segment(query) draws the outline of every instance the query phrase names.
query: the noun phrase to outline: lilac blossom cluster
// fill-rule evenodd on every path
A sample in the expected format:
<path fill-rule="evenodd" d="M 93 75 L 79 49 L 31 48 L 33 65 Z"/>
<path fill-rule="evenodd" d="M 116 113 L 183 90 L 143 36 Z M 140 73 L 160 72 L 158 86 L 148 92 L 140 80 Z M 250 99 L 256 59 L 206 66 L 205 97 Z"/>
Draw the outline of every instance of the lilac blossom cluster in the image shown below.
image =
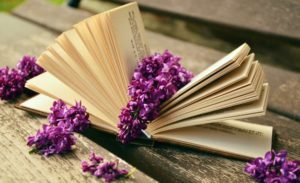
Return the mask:
<path fill-rule="evenodd" d="M 25 80 L 31 79 L 32 78 L 44 72 L 44 69 L 40 67 L 40 66 L 36 64 L 36 57 L 32 57 L 27 55 L 25 55 L 19 62 L 17 65 L 17 69 L 21 72 Z"/>
<path fill-rule="evenodd" d="M 98 178 L 104 178 L 105 182 L 109 182 L 113 181 L 117 179 L 128 175 L 128 171 L 124 169 L 118 169 L 118 161 L 112 162 L 104 162 L 104 159 L 100 156 L 97 155 L 93 152 L 92 151 L 89 158 L 89 162 L 87 161 L 82 161 L 81 166 L 83 172 L 88 172 L 92 175 L 96 176 Z"/>
<path fill-rule="evenodd" d="M 288 161 L 287 158 L 287 151 L 283 150 L 277 153 L 273 150 L 266 153 L 264 158 L 260 157 L 257 158 L 248 163 L 247 164 L 245 168 L 245 172 L 252 176 L 257 182 L 262 183 L 273 183 L 277 182 L 284 183 L 299 183 L 300 181 L 300 161 Z"/>
<path fill-rule="evenodd" d="M 68 107 L 62 100 L 58 100 L 53 103 L 53 106 L 49 109 L 52 111 L 48 116 L 48 120 L 51 125 L 58 126 L 64 126 L 64 128 L 70 131 L 79 132 L 81 132 L 88 128 L 90 122 L 89 121 L 89 115 L 86 111 L 86 108 L 80 103 L 82 102 L 76 102 L 75 105 L 69 108 Z"/>
<path fill-rule="evenodd" d="M 10 69 L 7 67 L 0 69 L 0 96 L 1 100 L 9 100 L 13 99 L 22 93 L 24 89 L 25 81 L 23 76 L 21 72 L 15 69 Z"/>
<path fill-rule="evenodd" d="M 167 50 L 162 54 L 157 53 L 141 60 L 135 70 L 130 84 L 128 90 L 131 98 L 126 107 L 123 108 L 119 117 L 120 121 L 118 124 L 119 131 L 118 138 L 122 143 L 127 143 L 137 138 L 141 134 L 142 130 L 146 129 L 148 123 L 155 119 L 159 115 L 160 105 L 161 104 L 172 96 L 192 79 L 193 75 L 183 67 L 181 66 L 179 62 L 181 58 L 173 55 L 172 53 Z"/>
<path fill-rule="evenodd" d="M 75 141 L 76 139 L 73 132 L 81 132 L 85 130 L 90 124 L 89 120 L 89 116 L 87 112 L 85 107 L 81 105 L 81 102 L 76 102 L 75 106 L 68 108 L 66 104 L 62 100 L 58 100 L 53 103 L 53 105 L 50 109 L 52 112 L 48 115 L 49 125 L 43 125 L 42 130 L 38 130 L 34 136 L 29 136 L 27 142 L 28 146 L 35 146 L 33 151 L 43 155 L 48 156 L 54 154 L 59 154 L 67 152 L 71 150 L 73 145 L 75 145 Z"/>
<path fill-rule="evenodd" d="M 37 131 L 36 135 L 34 136 L 29 136 L 27 141 L 27 145 L 31 146 L 35 146 L 35 148 L 31 151 L 48 156 L 54 154 L 61 154 L 70 151 L 75 143 L 76 138 L 72 132 L 66 129 L 62 126 L 43 125 L 42 129 Z"/>
<path fill-rule="evenodd" d="M 15 98 L 21 94 L 23 92 L 26 80 L 27 80 L 42 73 L 44 71 L 41 67 L 36 64 L 36 57 L 24 56 L 19 62 L 17 65 L 16 69 L 11 69 L 7 67 L 1 68 L 0 71 L 0 99 L 3 100 L 10 100 Z"/>

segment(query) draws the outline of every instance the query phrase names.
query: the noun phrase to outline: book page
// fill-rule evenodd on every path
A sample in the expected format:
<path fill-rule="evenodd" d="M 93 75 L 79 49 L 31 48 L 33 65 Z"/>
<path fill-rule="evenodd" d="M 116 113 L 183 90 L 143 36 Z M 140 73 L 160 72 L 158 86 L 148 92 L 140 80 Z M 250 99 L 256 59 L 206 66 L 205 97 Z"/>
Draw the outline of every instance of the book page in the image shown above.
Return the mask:
<path fill-rule="evenodd" d="M 239 47 L 219 60 L 209 67 L 202 72 L 195 76 L 189 83 L 179 90 L 168 100 L 162 104 L 162 108 L 169 108 L 173 106 L 184 99 L 208 84 L 228 73 L 236 68 L 240 66 L 240 65 L 248 54 L 250 50 L 250 47 L 245 43 Z"/>
<path fill-rule="evenodd" d="M 236 119 L 240 119 L 245 118 L 257 116 L 264 115 L 266 111 L 267 103 L 269 92 L 269 85 L 266 83 L 264 83 L 262 92 L 261 93 L 259 100 L 249 103 L 233 107 L 227 108 L 226 109 L 213 112 L 186 119 L 157 129 L 155 128 L 151 128 L 153 129 L 147 128 L 146 130 L 147 134 L 152 135 L 166 131 L 182 128 L 191 126 L 195 126 L 214 122 L 222 120 Z"/>
<path fill-rule="evenodd" d="M 184 100 L 182 101 L 178 104 L 167 110 L 166 111 L 166 107 L 161 109 L 160 112 L 160 117 L 167 114 L 171 113 L 171 112 L 182 108 L 185 107 L 210 96 L 215 96 L 222 91 L 222 92 L 228 88 L 229 87 L 236 84 L 241 83 L 240 81 L 243 81 L 251 76 L 255 69 L 256 62 L 253 62 L 254 56 L 252 53 L 251 56 L 244 62 L 243 62 L 241 66 L 223 77 L 222 77 L 208 85 L 200 89 L 192 95 L 191 95 Z"/>
<path fill-rule="evenodd" d="M 115 122 L 118 118 L 116 114 L 110 118 L 107 115 L 97 108 L 93 107 L 95 106 L 78 94 L 59 80 L 49 73 L 47 72 L 46 72 L 42 74 L 27 81 L 26 86 L 28 88 L 39 93 L 41 93 L 55 99 L 61 99 L 70 105 L 73 105 L 75 102 L 80 100 L 85 107 L 86 107 L 88 112 L 93 115 L 100 119 L 104 122 L 116 128 Z"/>
<path fill-rule="evenodd" d="M 175 130 L 164 132 L 153 136 L 153 138 L 159 141 L 163 141 L 170 142 L 176 144 L 180 144 L 196 148 L 198 149 L 210 151 L 233 156 L 248 158 L 255 158 L 261 156 L 263 156 L 266 152 L 271 150 L 272 138 L 272 132 L 273 128 L 270 126 L 259 125 L 240 121 L 232 120 L 227 121 L 215 123 L 183 128 Z"/>
<path fill-rule="evenodd" d="M 126 69 L 127 87 L 131 80 L 134 70 L 137 66 L 138 61 L 150 54 L 150 50 L 145 36 L 145 31 L 143 21 L 139 11 L 137 3 L 133 2 L 116 9 L 109 11 L 109 22 L 111 25 L 111 31 L 113 34 L 114 42 L 118 52 L 117 52 L 121 62 L 120 62 Z"/>
<path fill-rule="evenodd" d="M 173 116 L 178 116 L 182 119 L 194 116 L 195 115 L 199 115 L 213 111 L 216 111 L 222 108 L 228 108 L 239 104 L 236 103 L 242 104 L 254 101 L 259 99 L 262 88 L 263 82 L 263 77 L 261 69 L 260 70 L 260 71 L 256 76 L 254 81 L 249 85 L 245 87 L 242 87 L 236 90 L 231 92 L 227 92 L 226 89 L 218 93 L 216 94 L 218 95 L 213 95 L 204 99 L 189 105 L 179 110 L 173 112 L 174 114 L 175 115 L 166 115 L 168 122 L 170 117 Z"/>
<path fill-rule="evenodd" d="M 235 84 L 232 87 L 230 86 L 214 94 L 196 102 L 188 105 L 184 107 L 167 113 L 160 116 L 148 125 L 148 130 L 157 129 L 170 124 L 175 123 L 184 119 L 191 118 L 197 116 L 203 115 L 210 112 L 215 111 L 222 109 L 228 108 L 242 104 L 248 103 L 259 99 L 260 93 L 262 89 L 263 81 L 262 69 L 256 61 L 252 67 L 250 75 L 242 81 Z M 234 90 L 231 88 L 237 88 Z"/>
<path fill-rule="evenodd" d="M 260 94 L 262 90 L 262 83 L 263 79 L 261 77 L 260 81 L 260 85 L 259 83 L 254 89 L 248 89 L 244 91 L 240 91 L 238 90 L 232 93 L 232 96 L 230 92 L 227 97 L 225 96 L 220 98 L 216 100 L 205 100 L 177 111 L 174 112 L 164 117 L 157 120 L 155 126 L 150 126 L 154 128 L 148 128 L 151 129 L 157 129 L 167 125 L 181 121 L 185 119 L 193 118 L 194 117 L 204 115 L 208 113 L 232 107 L 237 107 L 241 105 L 253 102 L 258 100 L 260 96 Z M 253 91 L 250 90 L 255 90 Z"/>
<path fill-rule="evenodd" d="M 16 107 L 30 112 L 41 114 L 40 115 L 46 116 L 51 112 L 50 109 L 55 99 L 52 98 L 45 95 L 39 94 L 25 101 L 18 106 Z M 89 118 L 92 124 L 97 124 L 95 127 L 110 133 L 116 133 L 116 129 L 109 125 L 92 115 L 91 114 Z"/>
<path fill-rule="evenodd" d="M 125 106 L 128 101 L 127 87 L 138 61 L 145 56 L 149 54 L 149 49 L 146 40 L 144 27 L 137 3 L 130 3 L 114 9 L 88 18 L 74 25 L 72 29 L 66 31 L 56 38 L 56 42 L 48 47 L 46 51 L 41 54 L 37 63 L 52 75 L 46 74 L 38 77 L 28 82 L 26 86 L 36 91 L 57 99 L 59 98 L 70 104 L 75 100 L 81 100 L 87 107 L 90 113 L 116 128 L 121 107 Z"/>

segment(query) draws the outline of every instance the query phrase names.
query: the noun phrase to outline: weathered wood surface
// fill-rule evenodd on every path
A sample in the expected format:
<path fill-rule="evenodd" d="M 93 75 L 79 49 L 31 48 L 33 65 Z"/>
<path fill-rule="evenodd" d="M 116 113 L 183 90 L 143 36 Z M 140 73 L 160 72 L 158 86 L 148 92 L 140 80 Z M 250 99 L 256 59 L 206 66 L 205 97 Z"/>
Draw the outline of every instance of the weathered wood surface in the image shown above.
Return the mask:
<path fill-rule="evenodd" d="M 153 9 L 171 13 L 185 17 L 189 17 L 207 22 L 249 30 L 266 34 L 270 34 L 295 40 L 300 41 L 300 14 L 299 16 L 300 8 L 300 2 L 297 0 L 278 0 L 274 1 L 270 0 L 256 0 L 255 2 L 246 0 L 228 0 L 224 1 L 214 0 L 185 0 L 183 5 L 181 0 L 163 0 L 165 1 L 157 0 L 136 0 L 141 5 Z M 117 2 L 129 2 L 134 0 L 113 0 Z"/>
<path fill-rule="evenodd" d="M 116 141 L 114 136 L 97 131 L 93 129 L 89 129 L 84 135 L 121 157 L 138 168 L 161 182 L 249 182 L 253 181 L 243 173 L 244 161 L 232 159 L 209 153 L 197 151 L 181 147 L 165 144 L 158 144 L 153 148 L 145 146 L 127 145 L 122 145 Z M 166 48 L 172 48 L 173 52 L 185 58 L 183 64 L 195 72 L 199 72 L 217 59 L 225 54 L 211 49 L 172 39 L 154 33 L 148 32 L 147 34 L 153 51 L 160 51 Z M 299 87 L 299 74 L 283 71 L 279 69 L 275 69 L 275 74 L 272 67 L 266 66 L 267 74 L 272 86 L 272 94 L 269 107 L 273 105 L 280 111 L 286 112 L 290 115 L 299 114 L 299 102 L 296 101 L 298 96 L 296 92 Z M 274 149 L 281 149 L 283 148 L 288 150 L 292 159 L 300 159 L 300 146 L 299 142 L 300 136 L 300 123 L 294 120 L 272 112 L 268 112 L 267 116 L 258 118 L 249 119 L 249 121 L 262 124 L 273 125 L 275 134 L 273 145 Z M 48 21 L 49 14 L 36 14 L 30 17 L 31 21 L 35 22 L 34 17 L 39 16 L 40 21 L 44 17 L 39 24 L 46 27 L 53 26 L 52 30 L 65 31 L 56 27 L 56 23 Z M 21 11 L 23 6 L 14 11 L 14 14 L 29 19 L 26 14 Z M 285 98 L 286 105 L 281 106 L 278 100 L 272 99 L 274 97 Z M 59 24 L 72 25 L 67 21 L 68 17 L 64 17 L 64 19 L 58 19 L 55 21 L 66 21 Z M 40 5 L 40 9 L 46 8 L 50 10 L 52 7 Z M 30 10 L 30 3 L 22 5 Z M 296 98 L 290 98 L 286 94 L 296 96 Z M 281 76 L 278 72 L 284 73 Z M 289 82 L 284 79 L 289 78 Z M 291 114 L 290 110 L 294 110 Z M 55 14 L 59 17 L 61 15 Z M 80 10 L 74 12 L 80 12 Z"/>
<path fill-rule="evenodd" d="M 42 1 L 38 0 L 29 0 L 24 4 L 30 4 L 30 8 L 26 8 L 26 6 L 22 6 L 22 4 L 19 8 L 19 11 L 21 11 L 28 16 L 25 17 L 30 22 L 33 18 L 35 22 L 35 23 L 40 24 L 51 30 L 57 31 L 70 29 L 72 25 L 76 23 L 81 20 L 90 16 L 90 13 L 83 11 L 78 12 L 74 9 L 70 8 L 66 8 L 59 6 L 55 6 L 55 8 L 40 8 L 40 5 L 47 5 L 47 2 Z M 50 23 L 51 21 L 51 24 L 46 24 L 42 21 L 44 21 L 44 17 L 46 15 L 50 15 L 46 17 Z M 43 16 L 35 16 L 36 14 L 43 15 L 45 15 Z M 70 22 L 66 25 L 65 22 Z"/>
<path fill-rule="evenodd" d="M 89 175 L 83 175 L 80 167 L 81 160 L 86 160 L 91 150 L 93 150 L 109 160 L 115 160 L 119 158 L 108 151 L 82 135 L 76 134 L 78 139 L 74 151 L 63 156 L 54 156 L 47 158 L 34 154 L 29 154 L 30 149 L 26 144 L 26 140 L 27 136 L 34 134 L 42 125 L 47 123 L 47 119 L 15 109 L 14 105 L 17 101 L 11 102 L 0 102 L 0 160 L 1 164 L 0 169 L 0 182 L 6 183 L 13 182 L 100 182 L 97 179 Z M 45 29 L 6 14 L 0 14 L 0 22 L 3 26 L 0 30 L 0 67 L 7 65 L 13 67 L 21 56 L 25 54 L 37 55 L 41 53 L 45 48 L 57 35 Z M 155 182 L 154 180 L 138 170 L 131 179 L 124 179 L 119 182 Z M 120 166 L 129 169 L 134 168 L 121 159 Z"/>

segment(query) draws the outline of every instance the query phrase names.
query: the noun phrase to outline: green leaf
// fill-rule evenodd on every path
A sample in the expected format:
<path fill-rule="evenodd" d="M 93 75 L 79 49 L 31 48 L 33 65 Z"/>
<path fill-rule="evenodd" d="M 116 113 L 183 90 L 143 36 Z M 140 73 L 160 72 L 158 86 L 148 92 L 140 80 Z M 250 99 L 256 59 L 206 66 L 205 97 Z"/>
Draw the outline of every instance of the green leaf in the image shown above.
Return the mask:
<path fill-rule="evenodd" d="M 34 148 L 28 152 L 30 153 L 28 154 L 38 153 L 39 152 L 38 149 Z"/>

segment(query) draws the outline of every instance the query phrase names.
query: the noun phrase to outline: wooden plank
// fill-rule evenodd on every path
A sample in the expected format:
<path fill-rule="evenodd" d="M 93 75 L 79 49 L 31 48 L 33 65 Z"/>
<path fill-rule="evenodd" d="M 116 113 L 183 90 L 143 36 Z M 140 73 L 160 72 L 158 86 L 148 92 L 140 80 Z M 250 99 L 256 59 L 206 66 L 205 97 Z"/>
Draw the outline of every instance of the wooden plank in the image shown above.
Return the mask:
<path fill-rule="evenodd" d="M 45 1 L 35 0 L 28 0 L 18 8 L 17 7 L 17 11 L 22 11 L 23 14 L 26 14 L 26 17 L 22 17 L 30 21 L 30 20 L 34 19 L 35 23 L 40 24 L 41 24 L 51 30 L 58 31 L 70 29 L 72 25 L 90 16 L 90 13 L 82 11 L 76 11 L 75 9 L 52 5 L 52 7 L 56 7 L 54 8 L 41 8 L 41 5 L 45 7 L 49 3 Z M 42 21 L 44 21 L 44 16 L 47 16 L 47 21 L 52 23 L 46 24 Z M 29 6 L 30 4 L 30 9 L 26 8 L 28 4 Z M 42 16 L 34 16 L 38 14 L 40 15 L 44 15 Z M 64 22 L 68 22 L 68 24 L 64 24 Z"/>
<path fill-rule="evenodd" d="M 157 11 L 168 12 L 172 14 L 188 17 L 199 20 L 225 26 L 235 27 L 265 34 L 266 35 L 272 35 L 300 41 L 300 23 L 300 18 L 299 14 L 300 10 L 300 2 L 297 0 L 278 0 L 274 1 L 270 0 L 257 0 L 254 2 L 246 0 L 228 0 L 224 1 L 214 0 L 186 0 L 183 5 L 182 0 L 166 0 L 162 1 L 158 0 L 137 0 L 138 3 L 143 6 Z M 129 2 L 134 0 L 113 0 L 116 2 Z"/>
<path fill-rule="evenodd" d="M 90 150 L 93 150 L 109 160 L 116 160 L 118 157 L 108 151 L 82 135 L 76 134 L 78 139 L 75 150 L 71 153 L 61 156 L 54 156 L 47 158 L 37 155 L 28 153 L 30 149 L 26 144 L 26 137 L 35 133 L 43 124 L 47 123 L 47 119 L 15 109 L 14 105 L 17 101 L 12 102 L 0 102 L 0 159 L 1 163 L 0 174 L 0 182 L 96 182 L 100 181 L 91 176 L 82 175 L 80 167 L 80 161 L 88 158 Z M 0 46 L 0 68 L 5 65 L 14 66 L 22 55 L 26 53 L 38 55 L 45 49 L 45 46 L 52 42 L 56 34 L 50 32 L 38 26 L 26 22 L 6 14 L 0 14 L 0 22 L 3 26 L 0 31 L 0 37 L 1 41 Z M 119 182 L 156 182 L 138 170 L 132 179 L 124 179 Z M 126 168 L 130 169 L 133 167 L 121 159 L 121 165 Z M 23 29 L 17 28 L 19 25 Z"/>
<path fill-rule="evenodd" d="M 286 116 L 292 119 L 300 121 L 300 74 L 295 72 L 291 72 L 286 70 L 279 69 L 271 66 L 265 65 L 264 68 L 267 78 L 271 85 L 271 89 L 269 101 L 268 109 L 272 111 Z"/>
<path fill-rule="evenodd" d="M 272 110 L 293 118 L 293 119 L 300 120 L 300 99 L 299 95 L 300 89 L 300 74 L 265 65 L 264 67 L 269 82 L 272 88 L 270 95 L 269 108 Z M 165 49 L 169 49 L 176 54 L 181 56 L 184 58 L 183 65 L 184 65 L 195 73 L 198 73 L 226 54 L 215 50 L 201 46 L 174 39 L 149 31 L 147 31 L 148 40 L 153 52 L 158 51 L 162 51 Z M 42 1 L 30 0 L 12 12 L 16 15 L 37 23 L 45 27 L 51 27 L 51 29 L 61 32 L 67 30 L 63 28 L 73 26 L 74 21 L 73 17 L 75 17 L 79 20 L 87 17 L 88 13 L 81 10 L 76 10 L 72 9 L 74 16 L 71 13 L 67 16 L 63 16 L 64 12 L 69 10 L 71 8 L 65 7 L 60 7 L 52 6 Z M 52 14 L 58 15 L 65 18 L 55 20 L 58 23 L 53 23 Z M 29 11 L 37 7 L 39 7 L 39 11 Z M 48 14 L 43 13 L 43 9 L 47 10 Z M 59 25 L 64 25 L 65 27 L 62 27 Z"/>

